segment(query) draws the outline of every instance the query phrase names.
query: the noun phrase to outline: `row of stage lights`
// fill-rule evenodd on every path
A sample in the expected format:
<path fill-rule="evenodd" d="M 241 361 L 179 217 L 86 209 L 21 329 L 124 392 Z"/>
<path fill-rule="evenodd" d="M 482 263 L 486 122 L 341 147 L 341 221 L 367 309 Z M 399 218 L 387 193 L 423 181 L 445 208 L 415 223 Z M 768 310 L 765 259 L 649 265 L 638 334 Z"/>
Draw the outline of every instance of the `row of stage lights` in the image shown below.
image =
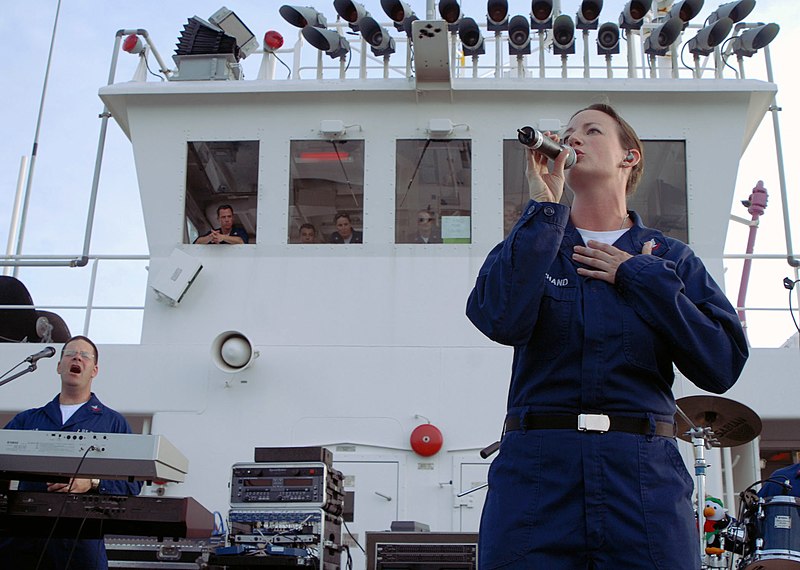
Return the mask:
<path fill-rule="evenodd" d="M 583 0 L 574 20 L 567 14 L 554 15 L 553 0 L 532 0 L 530 18 L 519 14 L 509 18 L 507 0 L 487 0 L 487 30 L 497 33 L 507 31 L 509 55 L 521 56 L 531 53 L 531 29 L 543 35 L 547 29 L 552 31 L 553 53 L 564 56 L 575 53 L 575 30 L 597 30 L 597 54 L 609 56 L 620 53 L 620 30 L 641 30 L 646 15 L 651 10 L 652 0 L 629 0 L 619 16 L 619 24 L 612 22 L 598 23 L 604 0 Z M 282 17 L 291 25 L 301 28 L 304 39 L 334 59 L 344 57 L 350 50 L 348 40 L 334 30 L 327 29 L 327 18 L 314 8 L 284 5 L 279 10 Z M 755 8 L 755 0 L 736 0 L 722 5 L 709 16 L 698 34 L 686 46 L 695 57 L 710 55 L 726 38 L 735 24 L 745 18 Z M 334 0 L 333 4 L 338 16 L 348 24 L 352 31 L 360 33 L 375 56 L 388 56 L 395 52 L 395 43 L 388 31 L 379 24 L 361 4 L 352 0 Z M 660 25 L 645 39 L 644 50 L 650 56 L 665 55 L 703 6 L 704 0 L 680 0 L 674 4 Z M 464 16 L 457 0 L 439 0 L 438 11 L 451 33 L 458 33 L 465 56 L 477 56 L 485 53 L 484 42 L 478 23 L 472 18 Z M 772 23 L 749 28 L 733 39 L 732 52 L 739 57 L 750 56 L 773 40 L 779 31 L 778 24 Z M 419 19 L 405 2 L 398 0 L 381 0 L 381 6 L 396 28 L 412 38 L 412 22 Z"/>

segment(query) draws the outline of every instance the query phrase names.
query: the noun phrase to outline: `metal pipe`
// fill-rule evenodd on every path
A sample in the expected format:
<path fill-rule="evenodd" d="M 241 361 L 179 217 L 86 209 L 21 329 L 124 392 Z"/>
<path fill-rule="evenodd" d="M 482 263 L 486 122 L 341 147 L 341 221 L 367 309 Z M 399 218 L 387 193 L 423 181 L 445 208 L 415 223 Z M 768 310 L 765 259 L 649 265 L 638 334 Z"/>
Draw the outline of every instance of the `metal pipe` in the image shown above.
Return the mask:
<path fill-rule="evenodd" d="M 58 0 L 49 49 L 45 75 L 41 95 L 29 167 L 23 205 L 20 218 L 16 248 L 16 253 L 20 254 L 23 246 L 27 216 L 30 199 L 34 171 L 38 150 L 38 140 L 42 121 L 43 111 L 52 59 L 53 50 L 59 17 L 61 4 L 61 0 Z M 18 268 L 16 266 L 12 274 L 16 277 L 18 274 Z"/>
<path fill-rule="evenodd" d="M 11 256 L 14 250 L 15 239 L 19 217 L 24 186 L 24 182 L 27 163 L 27 156 L 23 155 L 21 158 L 14 204 L 10 221 L 8 238 L 6 252 L 6 256 Z M 3 275 L 8 276 L 11 272 L 11 266 L 4 267 Z"/>
<path fill-rule="evenodd" d="M 769 109 L 772 115 L 778 170 L 784 222 L 784 227 L 787 250 L 787 263 L 792 267 L 800 267 L 800 261 L 796 259 L 793 250 L 789 214 L 789 208 L 783 157 L 782 146 L 778 113 L 781 109 L 777 104 L 777 97 L 774 95 L 772 104 Z M 773 84 L 774 82 L 769 46 L 767 44 L 764 49 L 768 81 Z"/>
<path fill-rule="evenodd" d="M 758 227 L 758 220 L 763 214 L 767 204 L 768 195 L 766 190 L 763 185 L 763 181 L 759 180 L 753 190 L 748 199 L 748 212 L 752 215 L 752 220 L 750 224 L 748 242 L 746 248 L 746 254 L 752 254 L 754 250 L 754 246 Z M 749 258 L 744 260 L 737 303 L 737 307 L 744 307 L 747 290 L 749 281 L 752 259 Z M 745 309 L 739 309 L 738 312 L 739 319 L 746 332 Z"/>

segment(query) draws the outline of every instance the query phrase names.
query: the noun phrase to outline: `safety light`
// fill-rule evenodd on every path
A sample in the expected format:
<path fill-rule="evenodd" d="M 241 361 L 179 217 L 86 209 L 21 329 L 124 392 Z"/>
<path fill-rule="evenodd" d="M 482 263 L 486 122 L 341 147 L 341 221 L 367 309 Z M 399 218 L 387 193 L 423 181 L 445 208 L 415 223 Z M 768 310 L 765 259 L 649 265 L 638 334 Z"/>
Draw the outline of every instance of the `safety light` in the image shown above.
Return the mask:
<path fill-rule="evenodd" d="M 264 40 L 264 47 L 265 51 L 275 51 L 279 49 L 283 46 L 284 42 L 282 35 L 278 31 L 270 30 L 265 33 Z"/>
<path fill-rule="evenodd" d="M 122 44 L 122 50 L 128 53 L 136 55 L 140 54 L 144 49 L 144 45 L 140 38 L 137 34 L 131 34 L 126 37 Z"/>

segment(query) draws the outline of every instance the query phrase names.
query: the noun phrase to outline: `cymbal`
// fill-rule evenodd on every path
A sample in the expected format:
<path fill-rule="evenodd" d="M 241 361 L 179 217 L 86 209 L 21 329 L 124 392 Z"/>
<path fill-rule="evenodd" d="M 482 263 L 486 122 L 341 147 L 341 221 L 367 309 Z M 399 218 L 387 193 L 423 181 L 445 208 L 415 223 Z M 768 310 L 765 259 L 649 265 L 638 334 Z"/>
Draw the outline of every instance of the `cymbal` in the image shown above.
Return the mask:
<path fill-rule="evenodd" d="M 698 427 L 706 427 L 711 428 L 715 437 L 719 442 L 721 447 L 731 447 L 740 445 L 750 442 L 760 434 L 762 429 L 762 423 L 758 415 L 751 409 L 743 404 L 723 397 L 699 395 L 683 397 L 676 401 L 678 408 Z M 691 437 L 687 432 L 692 428 L 678 412 L 675 417 L 677 428 L 678 437 L 691 443 Z"/>

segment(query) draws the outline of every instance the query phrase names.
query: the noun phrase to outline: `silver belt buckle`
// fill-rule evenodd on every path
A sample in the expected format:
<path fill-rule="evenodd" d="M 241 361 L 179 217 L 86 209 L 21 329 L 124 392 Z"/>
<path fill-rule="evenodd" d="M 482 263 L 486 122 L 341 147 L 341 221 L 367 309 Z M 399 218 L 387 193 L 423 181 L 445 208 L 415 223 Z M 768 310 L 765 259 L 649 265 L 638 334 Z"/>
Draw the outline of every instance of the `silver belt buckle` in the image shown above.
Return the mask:
<path fill-rule="evenodd" d="M 580 414 L 578 417 L 578 431 L 587 431 L 604 433 L 609 431 L 610 425 L 610 417 L 604 414 Z"/>

